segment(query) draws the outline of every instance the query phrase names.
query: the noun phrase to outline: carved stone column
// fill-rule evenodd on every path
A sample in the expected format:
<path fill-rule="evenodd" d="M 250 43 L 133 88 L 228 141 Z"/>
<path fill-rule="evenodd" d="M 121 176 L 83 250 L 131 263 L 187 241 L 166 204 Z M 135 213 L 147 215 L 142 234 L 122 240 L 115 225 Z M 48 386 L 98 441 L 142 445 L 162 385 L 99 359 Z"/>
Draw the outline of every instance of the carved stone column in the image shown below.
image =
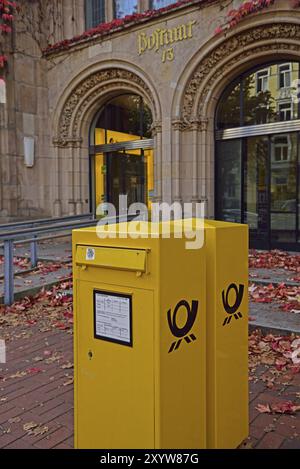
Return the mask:
<path fill-rule="evenodd" d="M 153 128 L 152 133 L 154 140 L 154 178 L 155 196 L 153 199 L 154 202 L 161 202 L 162 198 L 162 122 L 153 122 Z"/>
<path fill-rule="evenodd" d="M 192 133 L 192 149 L 193 157 L 192 161 L 193 173 L 193 177 L 192 198 L 192 202 L 198 202 L 199 200 L 199 155 L 198 140 L 199 126 L 200 124 L 198 119 L 197 118 L 193 118 L 192 120 L 191 118 L 191 124 L 190 129 Z"/>
<path fill-rule="evenodd" d="M 54 157 L 53 168 L 52 182 L 53 192 L 53 215 L 56 217 L 60 217 L 62 213 L 61 198 L 60 189 L 61 185 L 60 180 L 60 167 L 59 163 L 60 159 L 60 155 L 62 147 L 60 141 L 57 139 L 53 139 L 53 159 Z"/>
<path fill-rule="evenodd" d="M 54 149 L 54 212 L 55 216 L 59 217 L 63 215 L 73 215 L 77 214 L 77 210 L 81 211 L 81 199 L 80 164 L 79 158 L 80 152 L 81 139 L 74 138 L 65 140 L 57 139 L 53 139 Z"/>
<path fill-rule="evenodd" d="M 182 203 L 181 190 L 181 177 L 180 168 L 181 146 L 181 142 L 182 120 L 175 120 L 172 122 L 173 136 L 174 140 L 172 143 L 172 152 L 173 156 L 172 159 L 172 163 L 173 169 L 172 167 L 173 190 L 174 190 L 173 195 L 173 202 L 177 202 Z"/>
<path fill-rule="evenodd" d="M 76 215 L 79 215 L 83 213 L 82 192 L 82 182 L 81 159 L 81 153 L 82 149 L 81 147 L 82 139 L 77 139 L 79 140 L 74 141 L 73 148 L 73 171 L 74 169 L 73 178 L 74 189 L 73 191 L 75 211 Z"/>

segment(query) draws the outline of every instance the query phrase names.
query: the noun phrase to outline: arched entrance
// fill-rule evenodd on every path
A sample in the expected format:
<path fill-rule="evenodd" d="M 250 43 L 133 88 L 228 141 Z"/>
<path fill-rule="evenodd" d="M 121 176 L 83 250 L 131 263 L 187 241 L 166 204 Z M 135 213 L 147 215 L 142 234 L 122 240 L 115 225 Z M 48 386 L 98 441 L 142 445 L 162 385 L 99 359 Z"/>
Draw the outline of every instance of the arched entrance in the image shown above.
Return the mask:
<path fill-rule="evenodd" d="M 295 249 L 299 248 L 300 234 L 299 214 L 300 216 L 299 153 L 300 119 L 299 93 L 300 65 L 295 61 L 282 61 L 274 63 L 268 63 L 241 75 L 227 87 L 218 105 L 216 115 L 216 219 L 249 224 L 250 242 L 253 247 L 265 249 L 277 248 Z"/>
<path fill-rule="evenodd" d="M 90 133 L 90 154 L 92 201 L 92 210 L 98 214 L 104 211 L 106 203 L 113 204 L 116 209 L 117 213 L 135 203 L 143 203 L 148 206 L 151 204 L 154 188 L 154 172 L 152 126 L 152 116 L 149 105 L 145 102 L 144 98 L 136 94 L 131 94 L 122 92 L 107 101 L 94 118 Z M 120 206 L 120 196 L 123 196 L 123 207 Z M 127 204 L 124 208 L 124 199 Z"/>
<path fill-rule="evenodd" d="M 53 115 L 53 126 L 54 130 L 53 145 L 54 170 L 53 175 L 53 213 L 57 216 L 78 214 L 90 211 L 96 212 L 96 192 L 100 194 L 99 184 L 96 190 L 96 155 L 106 155 L 110 150 L 123 152 L 131 149 L 136 150 L 151 150 L 155 147 L 155 172 L 154 177 L 155 195 L 160 201 L 161 195 L 161 108 L 155 87 L 151 83 L 149 77 L 145 77 L 142 71 L 134 69 L 127 64 L 122 64 L 124 68 L 120 68 L 120 63 L 116 64 L 112 63 L 110 69 L 104 64 L 97 64 L 76 76 L 57 99 L 56 109 Z M 142 96 L 144 105 L 151 109 L 151 118 L 154 122 L 151 128 L 153 140 L 143 133 L 123 128 L 119 133 L 128 134 L 121 138 L 120 134 L 113 145 L 120 145 L 112 148 L 108 148 L 109 141 L 101 139 L 101 132 L 98 131 L 96 140 L 96 129 L 102 129 L 108 134 L 109 127 L 105 127 L 104 123 L 99 121 L 106 105 L 113 100 L 125 95 L 135 95 L 137 103 Z M 146 198 L 149 204 L 152 195 L 150 183 L 148 181 Z M 97 167 L 102 167 L 103 176 L 107 169 L 104 162 Z M 98 196 L 98 201 L 105 202 L 107 193 L 103 192 L 103 200 Z M 103 183 L 104 187 L 106 183 L 105 177 Z"/>

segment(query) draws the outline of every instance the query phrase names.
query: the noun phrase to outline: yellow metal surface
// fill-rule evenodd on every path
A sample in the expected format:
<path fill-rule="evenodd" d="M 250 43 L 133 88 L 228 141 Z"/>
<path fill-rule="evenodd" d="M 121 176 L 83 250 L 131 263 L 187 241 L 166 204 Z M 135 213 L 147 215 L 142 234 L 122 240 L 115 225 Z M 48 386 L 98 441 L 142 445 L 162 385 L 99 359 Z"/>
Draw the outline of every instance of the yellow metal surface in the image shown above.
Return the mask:
<path fill-rule="evenodd" d="M 186 251 L 184 239 L 143 238 L 135 239 L 121 237 L 105 239 L 99 239 L 94 228 L 73 231 L 73 239 L 75 318 L 75 446 L 81 448 L 206 448 L 206 293 L 205 250 Z M 128 296 L 132 301 L 132 346 L 95 338 L 94 323 L 94 299 L 95 291 Z M 104 248 L 117 252 L 130 250 L 147 252 L 147 270 L 138 277 L 134 271 L 118 269 L 115 261 L 112 269 L 98 265 L 97 256 L 83 269 L 81 263 L 84 250 Z"/>
<path fill-rule="evenodd" d="M 206 241 L 205 246 L 207 262 L 206 268 L 207 278 L 207 410 L 207 442 L 208 448 L 236 448 L 248 435 L 249 424 L 248 411 L 248 226 L 244 225 L 212 221 L 205 221 L 205 228 Z"/>
<path fill-rule="evenodd" d="M 147 252 L 144 250 L 118 248 L 96 247 L 94 246 L 90 248 L 85 246 L 77 246 L 76 255 L 76 265 L 90 265 L 99 267 L 123 270 L 127 270 L 145 272 L 146 268 L 146 258 Z M 87 256 L 91 249 L 92 260 Z"/>

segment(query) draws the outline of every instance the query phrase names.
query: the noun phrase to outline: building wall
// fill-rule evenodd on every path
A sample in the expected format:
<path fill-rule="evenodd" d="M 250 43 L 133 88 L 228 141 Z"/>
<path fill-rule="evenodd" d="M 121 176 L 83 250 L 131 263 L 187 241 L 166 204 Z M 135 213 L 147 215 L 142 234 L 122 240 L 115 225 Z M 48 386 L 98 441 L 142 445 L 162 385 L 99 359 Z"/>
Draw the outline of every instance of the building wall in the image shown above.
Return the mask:
<path fill-rule="evenodd" d="M 41 59 L 41 49 L 28 31 L 16 35 L 15 53 L 7 83 L 8 93 L 6 106 L 1 105 L 1 161 L 2 195 L 0 200 L 2 217 L 28 217 L 79 213 L 88 211 L 89 189 L 88 138 L 90 125 L 96 113 L 107 99 L 123 90 L 140 94 L 149 102 L 154 118 L 155 162 L 155 184 L 156 198 L 167 202 L 208 200 L 209 217 L 214 215 L 214 132 L 214 114 L 217 102 L 223 90 L 240 72 L 260 63 L 278 59 L 299 59 L 300 53 L 300 14 L 285 1 L 276 2 L 276 6 L 248 18 L 226 35 L 215 36 L 214 30 L 223 21 L 227 9 L 239 2 L 196 1 L 191 6 L 177 9 L 161 17 L 130 26 L 101 38 L 90 38 L 64 51 L 52 53 Z M 47 22 L 48 28 L 38 42 L 43 44 L 79 34 L 84 28 L 82 17 L 83 1 L 55 0 L 54 4 L 57 21 Z M 180 31 L 175 28 L 186 26 L 187 38 L 155 49 L 139 51 L 139 34 L 143 45 L 157 29 L 171 31 L 166 33 L 170 39 L 180 38 Z M 23 135 L 34 136 L 36 143 L 36 160 L 33 168 L 25 168 L 23 158 Z M 173 48 L 173 53 L 166 50 Z"/>

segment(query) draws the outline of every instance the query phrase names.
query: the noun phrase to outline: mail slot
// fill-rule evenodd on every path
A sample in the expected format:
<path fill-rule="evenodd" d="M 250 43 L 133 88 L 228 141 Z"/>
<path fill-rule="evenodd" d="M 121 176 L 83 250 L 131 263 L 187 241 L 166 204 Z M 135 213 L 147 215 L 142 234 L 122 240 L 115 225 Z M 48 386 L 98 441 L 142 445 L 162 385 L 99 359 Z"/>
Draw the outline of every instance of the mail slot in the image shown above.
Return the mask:
<path fill-rule="evenodd" d="M 147 250 L 141 250 L 121 248 L 93 247 L 88 248 L 85 246 L 78 246 L 76 252 L 76 265 L 100 267 L 105 268 L 121 270 L 126 270 L 140 272 L 145 272 L 146 268 L 146 260 Z"/>
<path fill-rule="evenodd" d="M 175 228 L 171 228 L 170 239 L 159 237 L 131 237 L 130 225 L 120 224 L 110 228 L 110 237 L 98 237 L 96 227 L 73 231 L 75 338 L 75 448 L 206 448 L 206 282 L 205 249 L 186 250 L 186 239 L 174 237 Z M 119 235 L 123 228 L 128 234 L 127 239 Z"/>

